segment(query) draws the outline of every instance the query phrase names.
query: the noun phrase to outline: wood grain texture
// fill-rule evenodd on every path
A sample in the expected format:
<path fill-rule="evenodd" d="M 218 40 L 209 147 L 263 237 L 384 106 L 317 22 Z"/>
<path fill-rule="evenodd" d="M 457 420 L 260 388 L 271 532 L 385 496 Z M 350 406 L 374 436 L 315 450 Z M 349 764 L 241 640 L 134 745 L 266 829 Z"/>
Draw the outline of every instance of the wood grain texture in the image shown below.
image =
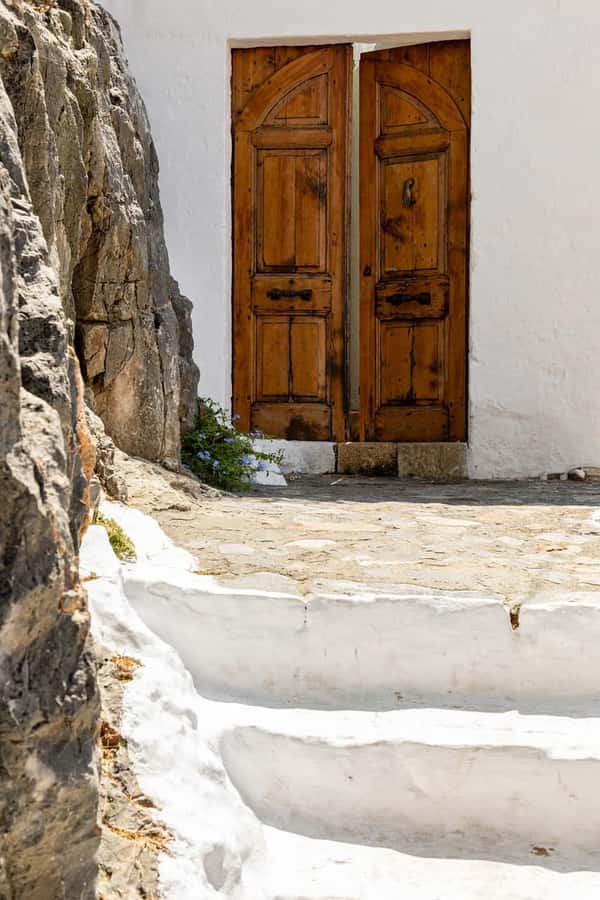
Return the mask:
<path fill-rule="evenodd" d="M 366 440 L 421 441 L 466 440 L 469 181 L 470 52 L 469 41 L 455 41 L 378 51 L 361 56 L 360 188 L 361 266 L 361 439 Z"/>
<path fill-rule="evenodd" d="M 332 47 L 264 48 L 232 51 L 234 277 L 233 294 L 233 407 L 242 430 L 261 430 L 275 437 L 315 440 L 343 440 L 345 435 L 344 402 L 345 307 L 347 267 L 348 196 L 351 46 L 344 45 Z"/>

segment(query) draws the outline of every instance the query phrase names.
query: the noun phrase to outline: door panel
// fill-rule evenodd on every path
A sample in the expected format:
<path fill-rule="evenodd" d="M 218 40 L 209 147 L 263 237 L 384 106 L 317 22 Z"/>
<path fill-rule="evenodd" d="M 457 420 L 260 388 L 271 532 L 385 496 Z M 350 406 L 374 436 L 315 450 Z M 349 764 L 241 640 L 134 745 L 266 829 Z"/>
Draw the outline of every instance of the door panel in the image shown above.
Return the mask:
<path fill-rule="evenodd" d="M 348 203 L 348 136 L 350 124 L 349 89 L 352 59 L 351 47 L 264 48 L 232 51 L 232 93 L 234 145 L 233 196 L 234 241 L 233 356 L 233 399 L 241 430 L 262 430 L 275 437 L 316 440 L 344 440 L 344 340 Z"/>
<path fill-rule="evenodd" d="M 466 331 L 468 251 L 468 150 L 470 95 L 469 41 L 454 41 L 374 52 L 361 56 L 360 178 L 361 274 L 361 437 L 370 440 L 424 441 L 464 440 L 466 436 Z"/>
<path fill-rule="evenodd" d="M 381 392 L 379 399 L 380 405 L 405 404 L 418 405 L 424 402 L 439 405 L 443 388 L 440 370 L 441 344 L 442 332 L 436 322 L 421 322 L 417 323 L 393 321 L 380 322 L 378 336 L 381 377 Z"/>
<path fill-rule="evenodd" d="M 256 391 L 257 399 L 262 401 L 279 399 L 287 400 L 289 389 L 289 323 L 282 317 L 259 316 L 256 320 Z"/>
<path fill-rule="evenodd" d="M 327 356 L 325 319 L 319 317 L 307 318 L 293 317 L 291 321 L 290 329 L 291 385 L 290 392 L 294 397 L 307 401 L 325 402 L 327 385 Z"/>
<path fill-rule="evenodd" d="M 381 94 L 381 133 L 385 135 L 399 131 L 408 126 L 415 125 L 435 124 L 430 111 L 409 94 L 396 88 L 382 85 Z"/>
<path fill-rule="evenodd" d="M 258 210 L 257 235 L 257 271 L 325 271 L 327 266 L 326 249 L 326 207 L 319 197 L 326 194 L 327 180 L 327 155 L 325 150 L 292 152 L 260 150 L 257 154 Z"/>
<path fill-rule="evenodd" d="M 289 94 L 287 98 L 276 106 L 274 111 L 266 118 L 267 122 L 286 127 L 298 127 L 314 125 L 327 125 L 328 97 L 328 77 L 324 75 L 311 79 Z"/>
<path fill-rule="evenodd" d="M 397 272 L 438 269 L 439 253 L 444 247 L 439 245 L 444 232 L 443 186 L 440 178 L 444 160 L 418 157 L 414 159 L 387 159 L 380 167 L 382 210 L 381 272 L 387 275 Z"/>

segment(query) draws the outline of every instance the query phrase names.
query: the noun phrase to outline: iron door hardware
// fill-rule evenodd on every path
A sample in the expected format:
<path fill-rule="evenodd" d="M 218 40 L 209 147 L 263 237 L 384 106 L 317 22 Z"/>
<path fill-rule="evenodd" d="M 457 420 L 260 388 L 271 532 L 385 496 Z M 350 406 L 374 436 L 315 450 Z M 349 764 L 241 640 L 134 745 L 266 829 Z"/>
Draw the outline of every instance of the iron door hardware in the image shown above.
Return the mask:
<path fill-rule="evenodd" d="M 407 208 L 409 208 L 415 204 L 416 200 L 413 195 L 413 190 L 415 183 L 415 178 L 409 178 L 404 181 L 402 196 L 402 205 Z"/>
<path fill-rule="evenodd" d="M 291 299 L 297 298 L 306 301 L 310 301 L 312 298 L 312 289 L 301 289 L 297 290 L 289 289 L 281 289 L 273 288 L 267 292 L 267 297 L 272 300 Z"/>

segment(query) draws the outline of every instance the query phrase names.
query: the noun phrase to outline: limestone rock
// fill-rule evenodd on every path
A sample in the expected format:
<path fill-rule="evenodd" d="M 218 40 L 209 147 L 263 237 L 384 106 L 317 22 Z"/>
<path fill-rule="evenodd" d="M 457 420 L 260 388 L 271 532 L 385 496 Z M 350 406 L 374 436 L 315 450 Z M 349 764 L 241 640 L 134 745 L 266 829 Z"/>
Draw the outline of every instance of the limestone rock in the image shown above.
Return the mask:
<path fill-rule="evenodd" d="M 115 467 L 115 442 L 125 451 L 177 467 L 181 429 L 192 424 L 199 374 L 192 360 L 190 305 L 170 275 L 158 190 L 158 164 L 143 103 L 127 70 L 117 26 L 100 7 L 83 0 L 0 0 L 0 497 L 0 898 L 13 900 L 94 899 L 99 845 L 97 751 L 99 704 L 93 656 L 89 646 L 87 600 L 78 575 L 78 546 L 101 485 L 115 498 L 126 500 L 126 489 Z M 100 418 L 85 406 L 80 363 L 87 395 Z"/>
<path fill-rule="evenodd" d="M 177 321 L 180 383 L 179 417 L 182 433 L 192 430 L 195 425 L 198 408 L 198 401 L 197 397 L 199 373 L 197 368 L 193 361 L 193 350 L 192 321 L 191 317 L 192 305 L 191 301 L 180 292 L 178 284 L 172 277 L 169 282 L 171 300 Z"/>
<path fill-rule="evenodd" d="M 75 331 L 75 343 L 86 383 L 94 394 L 94 406 L 111 438 L 125 453 L 176 464 L 179 454 L 180 429 L 192 423 L 199 373 L 193 361 L 189 306 L 170 274 L 158 188 L 158 162 L 144 106 L 127 66 L 117 25 L 102 8 L 85 0 L 59 0 L 55 3 L 13 3 L 12 11 L 0 11 L 1 70 L 18 124 L 18 136 L 34 209 L 40 219 L 49 250 L 49 260 L 58 273 L 62 303 Z"/>
<path fill-rule="evenodd" d="M 95 897 L 95 852 L 100 837 L 97 822 L 98 793 L 95 746 L 98 712 L 98 700 L 93 661 L 88 644 L 88 617 L 85 593 L 79 580 L 77 560 L 80 533 L 85 525 L 87 484 L 82 464 L 82 443 L 86 438 L 77 361 L 69 350 L 67 326 L 59 291 L 39 221 L 33 210 L 22 165 L 12 109 L 0 78 L 0 498 L 0 836 L 0 897 L 15 900 L 47 900 L 58 896 L 82 900 Z M 0 15 L 0 59 L 19 45 L 22 34 Z M 91 466 L 94 452 L 87 446 L 85 465 Z"/>
<path fill-rule="evenodd" d="M 127 503 L 127 488 L 123 477 L 119 474 L 115 462 L 115 455 L 116 449 L 114 443 L 106 433 L 101 419 L 87 405 L 85 410 L 88 428 L 94 442 L 96 449 L 95 473 L 102 487 L 110 497 Z"/>

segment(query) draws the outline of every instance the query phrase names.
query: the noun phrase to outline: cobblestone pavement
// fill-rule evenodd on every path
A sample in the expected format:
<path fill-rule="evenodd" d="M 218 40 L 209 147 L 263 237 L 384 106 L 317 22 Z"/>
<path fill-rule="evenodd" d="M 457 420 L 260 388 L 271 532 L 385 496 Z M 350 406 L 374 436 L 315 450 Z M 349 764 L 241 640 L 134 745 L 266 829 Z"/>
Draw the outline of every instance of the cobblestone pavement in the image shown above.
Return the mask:
<path fill-rule="evenodd" d="M 382 584 L 409 584 L 442 589 L 492 591 L 512 604 L 541 591 L 587 591 L 600 592 L 600 522 L 592 521 L 592 512 L 600 506 L 600 484 L 565 482 L 464 482 L 448 485 L 400 481 L 396 479 L 327 476 L 294 478 L 286 488 L 262 487 L 244 496 L 207 496 L 195 491 L 194 482 L 137 460 L 129 459 L 122 462 L 131 504 L 153 515 L 172 539 L 198 556 L 200 573 L 236 577 L 264 571 L 293 578 L 300 586 L 313 578 L 332 578 Z"/>

